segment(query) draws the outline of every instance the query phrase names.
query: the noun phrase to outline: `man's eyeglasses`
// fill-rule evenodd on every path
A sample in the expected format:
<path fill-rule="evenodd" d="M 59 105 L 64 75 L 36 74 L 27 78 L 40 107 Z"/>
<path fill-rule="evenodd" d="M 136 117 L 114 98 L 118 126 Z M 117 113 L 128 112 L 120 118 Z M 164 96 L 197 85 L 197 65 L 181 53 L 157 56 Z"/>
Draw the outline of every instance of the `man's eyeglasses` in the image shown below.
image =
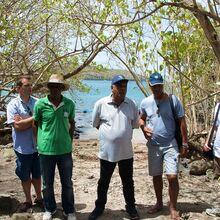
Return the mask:
<path fill-rule="evenodd" d="M 156 112 L 159 116 L 160 112 L 160 107 L 158 103 L 157 106 L 157 110 Z"/>

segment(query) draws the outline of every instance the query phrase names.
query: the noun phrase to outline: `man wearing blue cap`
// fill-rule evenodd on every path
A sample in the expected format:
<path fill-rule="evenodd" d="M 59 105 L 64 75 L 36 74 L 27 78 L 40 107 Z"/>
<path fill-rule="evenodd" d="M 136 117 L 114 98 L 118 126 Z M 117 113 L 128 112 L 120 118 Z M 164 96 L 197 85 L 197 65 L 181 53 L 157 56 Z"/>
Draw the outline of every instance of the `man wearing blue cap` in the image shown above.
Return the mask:
<path fill-rule="evenodd" d="M 149 79 L 149 85 L 153 94 L 142 100 L 140 108 L 140 126 L 147 141 L 148 151 L 149 175 L 153 177 L 153 183 L 157 201 L 155 205 L 151 207 L 148 211 L 149 214 L 153 214 L 163 209 L 163 204 L 162 194 L 163 184 L 162 175 L 164 166 L 169 185 L 169 192 L 170 200 L 169 207 L 171 219 L 174 220 L 180 219 L 176 210 L 177 200 L 179 190 L 178 175 L 178 169 L 179 157 L 185 157 L 188 150 L 187 133 L 187 129 L 185 119 L 183 106 L 177 97 L 172 94 L 172 98 L 176 115 L 179 123 L 182 136 L 182 145 L 179 150 L 175 136 L 175 132 L 176 126 L 170 102 L 169 95 L 164 92 L 163 85 L 164 84 L 162 75 L 158 73 L 152 73 Z"/>
<path fill-rule="evenodd" d="M 89 216 L 89 220 L 94 220 L 101 216 L 105 208 L 105 205 L 107 201 L 107 193 L 112 175 L 117 164 L 119 168 L 119 174 L 121 178 L 123 186 L 123 192 L 126 204 L 126 210 L 129 215 L 130 219 L 139 219 L 139 216 L 135 207 L 134 189 L 133 172 L 133 152 L 131 139 L 132 139 L 133 128 L 138 128 L 138 109 L 136 105 L 133 101 L 126 97 L 128 79 L 121 75 L 117 75 L 113 77 L 111 85 L 112 94 L 97 101 L 94 107 L 92 120 L 93 126 L 99 129 L 100 143 L 100 149 L 99 153 L 100 163 L 100 178 L 98 182 L 97 195 L 97 199 L 95 203 L 95 208 Z"/>

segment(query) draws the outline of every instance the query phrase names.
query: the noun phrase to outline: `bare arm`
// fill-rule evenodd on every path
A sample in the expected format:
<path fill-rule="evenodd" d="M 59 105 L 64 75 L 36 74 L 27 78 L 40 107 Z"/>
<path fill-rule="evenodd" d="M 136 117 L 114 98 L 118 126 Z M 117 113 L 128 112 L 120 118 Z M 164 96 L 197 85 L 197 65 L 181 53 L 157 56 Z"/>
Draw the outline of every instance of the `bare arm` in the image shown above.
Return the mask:
<path fill-rule="evenodd" d="M 206 152 L 212 149 L 208 146 L 208 143 L 211 135 L 212 129 L 212 127 L 211 127 L 208 134 L 207 139 L 204 146 L 203 145 L 203 150 Z M 214 137 L 217 129 L 217 126 L 214 127 L 214 133 L 213 135 Z"/>
<path fill-rule="evenodd" d="M 146 121 L 147 117 L 145 113 L 141 113 L 140 115 L 139 124 L 142 131 L 146 139 L 149 140 L 151 138 L 153 131 L 151 128 L 146 127 Z"/>
<path fill-rule="evenodd" d="M 22 131 L 27 129 L 28 128 L 32 127 L 33 119 L 33 117 L 23 118 L 21 116 L 17 115 L 14 116 L 14 121 L 13 125 L 16 130 L 18 131 Z"/>
<path fill-rule="evenodd" d="M 69 133 L 72 141 L 73 138 L 73 136 L 75 129 L 75 121 L 73 120 L 68 122 L 70 123 Z"/>
<path fill-rule="evenodd" d="M 179 123 L 182 136 L 182 147 L 180 149 L 180 157 L 185 157 L 187 156 L 188 148 L 188 142 L 187 131 L 187 127 L 185 117 L 180 117 L 182 118 L 178 118 L 178 121 Z"/>
<path fill-rule="evenodd" d="M 182 136 L 182 143 L 184 144 L 188 144 L 187 129 L 187 127 L 185 117 L 182 117 L 178 119 L 178 121 L 179 123 Z"/>

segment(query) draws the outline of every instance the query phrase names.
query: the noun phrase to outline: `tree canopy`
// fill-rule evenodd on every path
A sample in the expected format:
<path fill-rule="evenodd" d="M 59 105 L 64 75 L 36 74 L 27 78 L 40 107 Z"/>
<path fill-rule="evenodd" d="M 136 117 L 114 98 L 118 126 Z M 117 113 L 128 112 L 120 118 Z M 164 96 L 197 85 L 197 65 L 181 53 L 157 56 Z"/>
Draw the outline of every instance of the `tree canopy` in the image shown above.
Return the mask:
<path fill-rule="evenodd" d="M 18 75 L 29 74 L 34 77 L 34 87 L 36 92 L 40 90 L 56 67 L 64 74 L 65 78 L 71 80 L 75 86 L 79 83 L 80 75 L 84 69 L 96 65 L 95 59 L 97 55 L 104 51 L 108 54 L 109 59 L 119 63 L 124 69 L 128 70 L 144 94 L 148 95 L 148 91 L 142 84 L 143 78 L 147 78 L 151 72 L 158 71 L 163 73 L 168 91 L 180 96 L 186 108 L 189 121 L 191 122 L 190 131 L 195 132 L 208 128 L 213 114 L 208 114 L 212 108 L 220 91 L 214 83 L 220 80 L 219 68 L 220 58 L 219 25 L 220 25 L 219 10 L 220 0 L 150 0 L 146 1 L 136 0 L 43 0 L 3 0 L 0 4 L 0 44 L 1 106 L 0 111 L 5 111 L 7 103 L 14 91 L 13 82 Z"/>

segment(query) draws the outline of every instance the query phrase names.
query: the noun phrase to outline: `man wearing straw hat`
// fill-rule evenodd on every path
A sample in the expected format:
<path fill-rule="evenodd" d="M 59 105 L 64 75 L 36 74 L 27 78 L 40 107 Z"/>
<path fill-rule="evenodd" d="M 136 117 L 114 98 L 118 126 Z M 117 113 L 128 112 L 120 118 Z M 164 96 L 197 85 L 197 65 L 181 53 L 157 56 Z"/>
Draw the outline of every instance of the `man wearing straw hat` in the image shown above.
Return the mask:
<path fill-rule="evenodd" d="M 74 204 L 74 199 L 72 179 L 72 170 L 73 166 L 72 153 L 72 145 L 73 133 L 75 126 L 75 104 L 69 99 L 61 95 L 61 92 L 69 89 L 69 85 L 65 83 L 63 75 L 59 74 L 53 74 L 49 79 L 47 86 L 49 90 L 49 95 L 39 100 L 36 104 L 34 110 L 34 120 L 38 130 L 37 141 L 38 139 L 38 150 L 40 157 L 40 162 L 43 181 L 43 195 L 45 207 L 45 212 L 43 216 L 43 220 L 48 220 L 52 219 L 52 215 L 55 213 L 57 208 L 54 193 L 54 182 L 55 168 L 57 164 L 59 172 L 62 188 L 62 205 L 65 217 L 66 215 L 68 220 L 76 220 Z"/>

